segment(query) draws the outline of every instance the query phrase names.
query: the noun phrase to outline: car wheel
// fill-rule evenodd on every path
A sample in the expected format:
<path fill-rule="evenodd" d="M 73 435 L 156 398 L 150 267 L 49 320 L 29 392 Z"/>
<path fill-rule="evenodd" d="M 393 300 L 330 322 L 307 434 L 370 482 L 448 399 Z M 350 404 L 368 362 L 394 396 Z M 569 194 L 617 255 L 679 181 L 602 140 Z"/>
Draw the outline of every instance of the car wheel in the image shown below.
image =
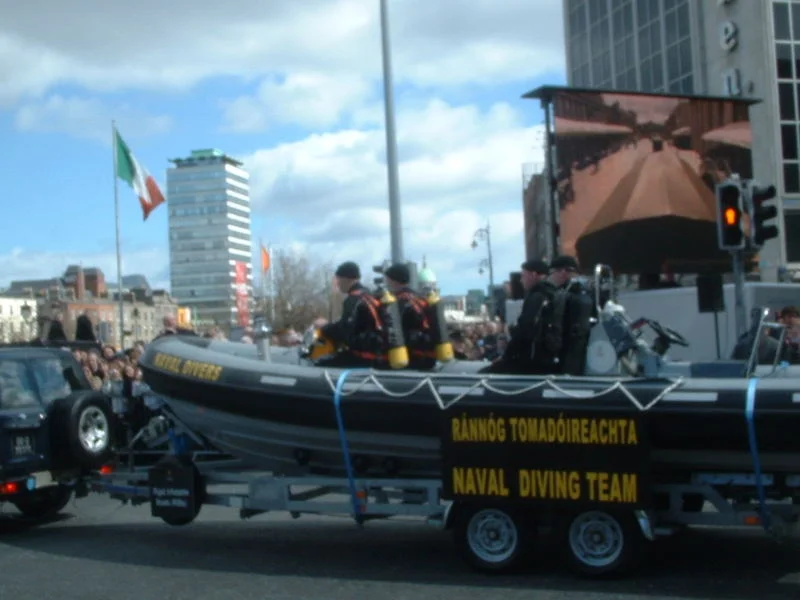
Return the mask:
<path fill-rule="evenodd" d="M 64 484 L 38 490 L 14 501 L 14 504 L 24 517 L 39 520 L 46 519 L 54 516 L 61 512 L 69 502 L 72 496 L 72 489 Z"/>

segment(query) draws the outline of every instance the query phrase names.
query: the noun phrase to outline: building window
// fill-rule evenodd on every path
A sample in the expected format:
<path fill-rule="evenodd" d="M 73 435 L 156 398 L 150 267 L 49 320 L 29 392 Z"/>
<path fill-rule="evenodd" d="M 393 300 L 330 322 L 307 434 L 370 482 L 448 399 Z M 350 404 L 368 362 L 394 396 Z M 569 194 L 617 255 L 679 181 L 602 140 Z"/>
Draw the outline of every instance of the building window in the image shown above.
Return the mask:
<path fill-rule="evenodd" d="M 773 19 L 775 39 L 778 40 L 791 40 L 791 35 L 790 28 L 789 7 L 787 3 L 773 3 Z"/>
<path fill-rule="evenodd" d="M 788 263 L 800 263 L 800 212 L 784 212 L 784 228 L 786 243 L 786 254 Z"/>
<path fill-rule="evenodd" d="M 574 0 L 570 2 L 568 20 L 570 40 L 570 58 L 572 73 L 572 85 L 579 87 L 587 87 L 591 86 L 589 63 L 589 36 L 587 6 L 583 0 Z"/>
<path fill-rule="evenodd" d="M 612 23 L 612 31 L 611 38 L 614 42 L 614 84 L 617 89 L 637 90 L 636 75 L 636 69 L 637 65 L 635 48 L 634 29 L 633 2 L 624 0 L 613 4 Z"/>
<path fill-rule="evenodd" d="M 641 83 L 640 87 L 641 91 L 661 93 L 665 92 L 664 69 L 664 43 L 661 32 L 660 0 L 637 0 L 637 34 Z"/>
<path fill-rule="evenodd" d="M 664 4 L 664 19 L 667 89 L 669 93 L 680 94 L 690 94 L 694 93 L 690 18 L 689 13 L 690 8 L 687 0 L 672 0 Z"/>
<path fill-rule="evenodd" d="M 780 133 L 783 179 L 783 193 L 788 194 L 800 194 L 800 136 L 798 136 L 798 127 L 800 119 L 800 38 L 800 4 L 796 3 L 775 2 L 772 6 L 775 40 L 775 71 L 778 82 L 778 110 L 780 121 Z"/>

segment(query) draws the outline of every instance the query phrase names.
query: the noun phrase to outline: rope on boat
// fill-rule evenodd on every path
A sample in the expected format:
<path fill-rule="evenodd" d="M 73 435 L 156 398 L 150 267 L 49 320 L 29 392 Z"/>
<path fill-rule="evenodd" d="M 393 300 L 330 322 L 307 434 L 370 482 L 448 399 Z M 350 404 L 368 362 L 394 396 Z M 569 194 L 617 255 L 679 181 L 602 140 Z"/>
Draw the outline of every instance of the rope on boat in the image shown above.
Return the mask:
<path fill-rule="evenodd" d="M 646 412 L 657 404 L 668 394 L 684 384 L 684 377 L 671 380 L 659 394 L 643 405 L 625 385 L 621 379 L 606 388 L 588 395 L 582 392 L 573 392 L 557 384 L 553 376 L 549 376 L 539 382 L 514 390 L 506 390 L 498 388 L 489 383 L 488 378 L 481 378 L 466 389 L 449 400 L 445 400 L 440 394 L 432 377 L 428 376 L 418 382 L 409 389 L 401 392 L 389 390 L 381 383 L 372 370 L 364 369 L 367 375 L 348 392 L 340 391 L 343 397 L 352 395 L 360 391 L 366 386 L 371 384 L 375 386 L 383 393 L 392 398 L 403 398 L 411 396 L 424 388 L 428 389 L 436 401 L 441 410 L 447 410 L 461 400 L 477 390 L 484 389 L 492 393 L 504 396 L 514 396 L 526 394 L 542 387 L 548 387 L 570 398 L 581 399 L 602 397 L 619 390 L 639 411 Z M 332 377 L 326 368 L 324 375 L 335 394 L 339 382 L 334 382 Z M 342 373 L 338 380 L 343 384 Z M 344 371 L 348 374 L 355 370 Z"/>

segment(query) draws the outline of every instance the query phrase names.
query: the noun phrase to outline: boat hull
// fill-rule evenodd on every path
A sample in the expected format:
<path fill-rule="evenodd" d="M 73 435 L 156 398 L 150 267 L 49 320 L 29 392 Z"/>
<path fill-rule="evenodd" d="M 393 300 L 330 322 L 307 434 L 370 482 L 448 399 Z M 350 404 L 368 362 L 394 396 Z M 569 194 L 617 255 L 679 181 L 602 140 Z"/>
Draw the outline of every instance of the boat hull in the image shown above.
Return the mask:
<path fill-rule="evenodd" d="M 347 445 L 357 474 L 387 477 L 439 477 L 442 467 L 441 437 L 449 420 L 465 412 L 521 413 L 534 407 L 551 415 L 569 415 L 579 411 L 614 417 L 642 413 L 655 467 L 680 479 L 686 472 L 699 469 L 735 470 L 752 468 L 746 414 L 749 381 L 742 377 L 645 380 L 641 379 L 622 381 L 610 378 L 555 378 L 481 375 L 476 372 L 481 363 L 453 363 L 436 372 L 352 372 L 344 385 L 340 406 Z M 283 474 L 313 473 L 335 475 L 345 474 L 342 440 L 338 429 L 334 392 L 342 370 L 304 366 L 281 349 L 270 362 L 258 360 L 254 348 L 246 350 L 222 344 L 210 345 L 204 339 L 172 337 L 153 342 L 141 360 L 145 381 L 156 394 L 162 396 L 177 417 L 219 449 L 260 468 Z M 763 468 L 800 473 L 800 405 L 795 374 L 789 371 L 760 381 L 754 396 L 754 420 Z"/>

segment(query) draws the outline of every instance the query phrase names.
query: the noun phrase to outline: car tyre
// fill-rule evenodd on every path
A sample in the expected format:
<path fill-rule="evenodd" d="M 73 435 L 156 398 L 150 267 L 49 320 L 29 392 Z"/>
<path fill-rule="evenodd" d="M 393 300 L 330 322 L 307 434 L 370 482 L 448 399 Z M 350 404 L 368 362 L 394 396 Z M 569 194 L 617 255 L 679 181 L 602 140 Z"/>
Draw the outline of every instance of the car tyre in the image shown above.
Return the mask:
<path fill-rule="evenodd" d="M 105 397 L 94 394 L 77 397 L 70 407 L 67 426 L 69 443 L 72 456 L 80 468 L 91 470 L 97 470 L 113 458 L 113 446 L 112 442 L 113 428 L 113 416 L 109 403 Z"/>
<path fill-rule="evenodd" d="M 15 500 L 14 504 L 24 517 L 36 520 L 43 520 L 54 517 L 64 509 L 72 498 L 72 490 L 69 486 L 62 484 L 54 486 L 40 489 Z"/>

